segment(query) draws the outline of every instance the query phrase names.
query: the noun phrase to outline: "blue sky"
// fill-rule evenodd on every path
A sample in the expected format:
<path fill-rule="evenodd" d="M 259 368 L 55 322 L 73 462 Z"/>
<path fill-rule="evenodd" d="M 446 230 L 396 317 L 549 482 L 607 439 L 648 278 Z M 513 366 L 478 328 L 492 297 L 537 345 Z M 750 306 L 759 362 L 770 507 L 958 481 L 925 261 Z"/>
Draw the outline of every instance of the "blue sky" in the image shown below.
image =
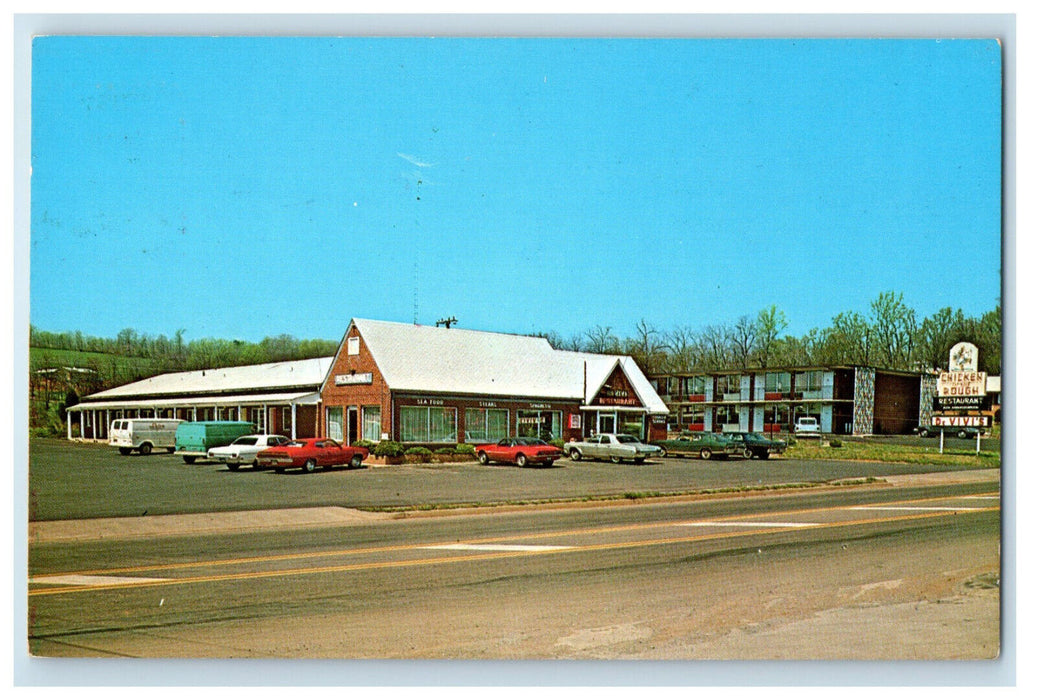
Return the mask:
<path fill-rule="evenodd" d="M 37 37 L 33 45 L 30 321 L 40 329 L 112 336 L 128 326 L 144 333 L 253 340 L 286 332 L 300 338 L 338 339 L 353 316 L 424 324 L 455 315 L 465 328 L 514 332 L 555 331 L 566 337 L 603 325 L 626 337 L 642 318 L 659 330 L 729 323 L 774 304 L 787 315 L 790 334 L 801 335 L 845 311 L 865 312 L 880 292 L 897 291 L 923 317 L 946 305 L 979 315 L 998 304 L 1001 278 L 1001 50 L 993 40 L 915 40 L 139 38 Z"/>

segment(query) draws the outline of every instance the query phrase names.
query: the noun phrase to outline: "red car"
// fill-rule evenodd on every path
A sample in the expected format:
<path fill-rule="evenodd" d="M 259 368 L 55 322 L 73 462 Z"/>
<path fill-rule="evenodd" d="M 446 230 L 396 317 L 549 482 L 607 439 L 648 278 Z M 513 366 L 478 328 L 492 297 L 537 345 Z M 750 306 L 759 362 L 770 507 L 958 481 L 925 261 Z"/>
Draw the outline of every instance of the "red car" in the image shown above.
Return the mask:
<path fill-rule="evenodd" d="M 533 438 L 516 437 L 503 439 L 494 444 L 484 444 L 475 446 L 478 461 L 482 464 L 487 464 L 491 462 L 503 462 L 515 464 L 520 467 L 532 464 L 551 466 L 553 462 L 563 456 L 562 450 L 539 439 Z"/>
<path fill-rule="evenodd" d="M 256 457 L 259 467 L 274 467 L 279 474 L 290 468 L 300 468 L 306 472 L 313 472 L 319 467 L 329 469 L 335 466 L 348 465 L 353 468 L 359 468 L 369 453 L 366 448 L 342 445 L 331 438 L 312 438 L 308 439 L 296 439 L 284 445 L 260 451 Z"/>

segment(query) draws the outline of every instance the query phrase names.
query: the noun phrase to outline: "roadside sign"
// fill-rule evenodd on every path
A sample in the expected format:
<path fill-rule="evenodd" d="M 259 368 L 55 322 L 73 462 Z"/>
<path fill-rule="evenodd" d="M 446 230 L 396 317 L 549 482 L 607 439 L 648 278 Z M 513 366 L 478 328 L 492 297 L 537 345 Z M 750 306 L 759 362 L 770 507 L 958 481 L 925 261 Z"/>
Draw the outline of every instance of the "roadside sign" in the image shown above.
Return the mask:
<path fill-rule="evenodd" d="M 933 416 L 932 421 L 932 425 L 936 427 L 951 427 L 955 428 L 966 427 L 990 427 L 990 417 L 979 415 L 977 416 Z"/>
<path fill-rule="evenodd" d="M 986 382 L 987 376 L 986 372 L 966 371 L 949 371 L 940 373 L 937 384 L 937 397 L 982 397 L 986 395 Z"/>

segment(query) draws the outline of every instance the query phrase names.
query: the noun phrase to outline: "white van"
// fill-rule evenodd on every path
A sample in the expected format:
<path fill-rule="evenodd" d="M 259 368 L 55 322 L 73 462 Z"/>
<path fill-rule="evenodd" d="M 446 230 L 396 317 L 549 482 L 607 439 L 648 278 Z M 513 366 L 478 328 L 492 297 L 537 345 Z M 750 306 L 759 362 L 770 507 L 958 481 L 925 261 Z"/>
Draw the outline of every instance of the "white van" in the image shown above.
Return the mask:
<path fill-rule="evenodd" d="M 797 435 L 821 435 L 821 427 L 816 417 L 803 416 L 796 419 L 793 432 Z"/>
<path fill-rule="evenodd" d="M 109 444 L 118 448 L 121 454 L 126 455 L 137 449 L 142 455 L 150 454 L 153 449 L 167 449 L 170 453 L 175 451 L 175 439 L 177 427 L 184 421 L 176 419 L 136 418 L 114 420 L 109 429 Z"/>

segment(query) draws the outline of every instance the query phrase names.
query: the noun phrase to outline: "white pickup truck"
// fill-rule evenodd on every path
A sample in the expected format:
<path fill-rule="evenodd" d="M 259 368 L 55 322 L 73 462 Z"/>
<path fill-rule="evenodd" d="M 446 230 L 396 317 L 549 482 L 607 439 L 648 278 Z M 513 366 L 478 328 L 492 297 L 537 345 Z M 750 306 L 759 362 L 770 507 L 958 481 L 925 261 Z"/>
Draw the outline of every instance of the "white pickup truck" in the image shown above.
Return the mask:
<path fill-rule="evenodd" d="M 564 444 L 562 452 L 575 461 L 585 458 L 590 459 L 607 459 L 615 463 L 627 460 L 642 464 L 649 456 L 661 456 L 662 450 L 659 446 L 645 444 L 631 435 L 603 433 L 581 441 L 570 441 Z"/>

